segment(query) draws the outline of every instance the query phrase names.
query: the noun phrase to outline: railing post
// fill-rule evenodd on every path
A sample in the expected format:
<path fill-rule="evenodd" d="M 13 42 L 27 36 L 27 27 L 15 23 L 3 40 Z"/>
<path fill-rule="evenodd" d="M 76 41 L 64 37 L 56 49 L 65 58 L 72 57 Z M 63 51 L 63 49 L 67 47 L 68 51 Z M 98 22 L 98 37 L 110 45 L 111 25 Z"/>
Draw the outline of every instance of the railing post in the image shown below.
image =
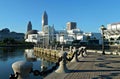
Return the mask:
<path fill-rule="evenodd" d="M 55 50 L 57 50 L 57 45 L 55 45 Z"/>
<path fill-rule="evenodd" d="M 70 46 L 70 52 L 72 52 L 72 46 Z"/>
<path fill-rule="evenodd" d="M 59 66 L 58 69 L 54 72 L 59 73 L 65 73 L 69 72 L 66 65 L 66 57 L 67 53 L 62 51 L 63 52 L 59 53 L 59 57 L 62 57 L 62 59 L 59 63 Z"/>
<path fill-rule="evenodd" d="M 62 46 L 61 49 L 61 51 L 64 51 L 64 46 Z"/>
<path fill-rule="evenodd" d="M 74 47 L 73 50 L 74 56 L 72 60 L 70 61 L 73 62 L 78 62 L 77 53 L 76 47 Z"/>
<path fill-rule="evenodd" d="M 52 46 L 50 46 L 50 50 L 52 50 Z"/>
<path fill-rule="evenodd" d="M 31 70 L 33 65 L 32 63 L 24 61 L 18 61 L 14 63 L 13 62 L 12 67 L 15 74 L 16 72 L 19 73 L 18 78 L 16 79 L 31 79 L 29 76 Z"/>

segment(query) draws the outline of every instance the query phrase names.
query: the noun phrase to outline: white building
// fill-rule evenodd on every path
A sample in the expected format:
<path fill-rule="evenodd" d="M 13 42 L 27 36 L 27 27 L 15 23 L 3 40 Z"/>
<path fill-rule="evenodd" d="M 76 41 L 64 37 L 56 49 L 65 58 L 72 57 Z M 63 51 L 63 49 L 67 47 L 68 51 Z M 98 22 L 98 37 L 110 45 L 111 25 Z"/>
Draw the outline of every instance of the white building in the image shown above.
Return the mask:
<path fill-rule="evenodd" d="M 80 40 L 80 36 L 82 33 L 83 32 L 79 30 L 81 29 L 73 29 L 71 30 L 63 30 L 58 32 L 58 34 L 56 34 L 56 38 L 57 40 L 55 41 L 58 41 L 62 44 L 72 44 L 72 41 L 75 40 Z"/>
<path fill-rule="evenodd" d="M 28 36 L 26 38 L 25 41 L 28 42 L 38 43 L 38 35 L 37 30 L 31 30 L 29 31 L 28 31 L 26 35 Z"/>
<path fill-rule="evenodd" d="M 105 38 L 110 42 L 116 44 L 120 44 L 120 22 L 118 23 L 116 23 L 108 24 L 106 30 L 104 31 L 105 35 Z"/>
<path fill-rule="evenodd" d="M 44 27 L 44 31 L 40 31 L 34 30 L 29 31 L 27 34 L 28 37 L 27 38 L 25 41 L 28 42 L 33 42 L 37 44 L 41 44 L 45 46 L 46 44 L 46 46 L 53 42 L 55 40 L 54 33 L 54 29 L 53 25 L 52 27 L 47 25 L 45 26 Z"/>
<path fill-rule="evenodd" d="M 43 46 L 47 45 L 45 46 L 47 46 L 53 42 L 55 41 L 54 33 L 55 31 L 54 30 L 54 26 L 50 27 L 52 26 L 45 25 L 47 26 L 44 26 L 44 31 L 42 31 L 38 32 L 38 37 L 39 35 L 38 39 L 39 37 L 39 43 L 44 45 Z"/>
<path fill-rule="evenodd" d="M 94 39 L 95 40 L 98 40 L 98 44 L 102 44 L 102 38 L 101 33 L 95 33 L 91 32 L 90 33 L 86 33 L 82 34 L 84 35 L 84 40 L 83 38 L 84 42 L 86 39 L 87 42 L 91 42 L 92 39 L 95 43 Z"/>
<path fill-rule="evenodd" d="M 56 35 L 56 38 L 58 42 L 59 40 L 60 44 L 73 44 L 71 43 L 75 40 L 79 40 L 81 42 L 86 42 L 87 43 L 91 41 L 92 42 L 93 40 L 93 44 L 95 40 L 99 42 L 97 43 L 100 44 L 102 43 L 101 33 L 91 33 L 93 32 L 87 33 L 83 33 L 83 31 L 81 31 L 78 29 L 75 29 L 71 30 L 64 30 L 60 32 L 58 32 L 60 33 Z"/>
<path fill-rule="evenodd" d="M 56 31 L 55 30 L 53 25 L 52 27 L 48 25 L 48 16 L 46 12 L 47 11 L 45 11 L 42 16 L 42 31 L 36 33 L 32 32 L 33 33 L 27 33 L 29 34 L 25 36 L 29 37 L 25 40 L 28 42 L 35 42 L 37 45 L 38 43 L 44 46 L 47 45 L 45 46 L 52 44 L 54 42 L 60 42 L 60 44 L 73 44 L 71 43 L 75 40 L 80 40 L 80 42 L 87 42 L 91 39 L 92 41 L 93 39 L 93 38 L 97 40 L 100 40 L 99 43 L 100 45 L 101 41 L 101 35 L 100 33 L 83 33 L 83 31 L 81 31 L 81 30 L 77 28 L 77 23 L 75 22 L 68 22 L 66 26 L 66 30 L 62 30 Z M 90 37 L 90 38 L 88 41 L 88 37 Z"/>

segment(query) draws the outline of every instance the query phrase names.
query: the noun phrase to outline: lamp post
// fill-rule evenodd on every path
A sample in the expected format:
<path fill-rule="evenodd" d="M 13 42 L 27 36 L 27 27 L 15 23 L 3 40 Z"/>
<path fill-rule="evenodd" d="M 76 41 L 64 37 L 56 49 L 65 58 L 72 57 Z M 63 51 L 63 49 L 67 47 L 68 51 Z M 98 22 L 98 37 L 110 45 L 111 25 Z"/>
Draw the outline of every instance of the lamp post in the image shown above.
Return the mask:
<path fill-rule="evenodd" d="M 106 30 L 106 29 L 103 24 L 100 29 L 101 29 L 102 37 L 102 54 L 105 55 L 105 51 L 104 44 L 104 30 Z"/>

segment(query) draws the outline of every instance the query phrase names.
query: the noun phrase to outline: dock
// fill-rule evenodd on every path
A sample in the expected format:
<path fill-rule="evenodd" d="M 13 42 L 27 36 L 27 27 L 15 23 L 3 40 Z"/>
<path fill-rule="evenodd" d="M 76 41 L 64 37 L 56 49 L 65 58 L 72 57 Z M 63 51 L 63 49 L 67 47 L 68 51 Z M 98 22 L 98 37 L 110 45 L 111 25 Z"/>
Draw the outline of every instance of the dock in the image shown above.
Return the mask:
<path fill-rule="evenodd" d="M 87 52 L 88 54 L 87 56 L 79 58 L 79 61 L 77 62 L 71 62 L 67 64 L 67 69 L 68 67 L 69 72 L 65 73 L 58 73 L 54 72 L 45 77 L 44 79 L 120 79 L 120 56 L 118 55 L 103 55 L 99 53 L 93 52 Z"/>

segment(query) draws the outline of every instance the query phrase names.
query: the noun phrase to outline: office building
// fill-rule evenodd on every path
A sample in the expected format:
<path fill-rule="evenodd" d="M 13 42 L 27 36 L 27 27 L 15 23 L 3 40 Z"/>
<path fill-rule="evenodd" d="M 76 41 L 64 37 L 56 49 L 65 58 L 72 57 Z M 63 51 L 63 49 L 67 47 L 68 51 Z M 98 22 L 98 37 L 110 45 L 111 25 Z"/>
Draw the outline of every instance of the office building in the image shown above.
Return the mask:
<path fill-rule="evenodd" d="M 27 32 L 31 30 L 32 30 L 32 24 L 30 20 L 27 26 Z"/>
<path fill-rule="evenodd" d="M 67 30 L 77 29 L 76 28 L 76 24 L 77 26 L 76 22 L 68 22 L 66 26 L 67 26 Z"/>

